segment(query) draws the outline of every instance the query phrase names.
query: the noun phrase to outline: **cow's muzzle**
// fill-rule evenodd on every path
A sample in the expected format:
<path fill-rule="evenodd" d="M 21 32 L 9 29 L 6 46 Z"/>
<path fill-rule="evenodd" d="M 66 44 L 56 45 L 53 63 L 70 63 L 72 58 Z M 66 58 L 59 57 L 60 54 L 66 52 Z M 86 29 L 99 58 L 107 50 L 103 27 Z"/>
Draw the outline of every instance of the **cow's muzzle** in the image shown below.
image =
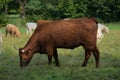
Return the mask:
<path fill-rule="evenodd" d="M 29 62 L 26 60 L 22 59 L 20 63 L 20 67 L 26 67 L 27 66 Z"/>

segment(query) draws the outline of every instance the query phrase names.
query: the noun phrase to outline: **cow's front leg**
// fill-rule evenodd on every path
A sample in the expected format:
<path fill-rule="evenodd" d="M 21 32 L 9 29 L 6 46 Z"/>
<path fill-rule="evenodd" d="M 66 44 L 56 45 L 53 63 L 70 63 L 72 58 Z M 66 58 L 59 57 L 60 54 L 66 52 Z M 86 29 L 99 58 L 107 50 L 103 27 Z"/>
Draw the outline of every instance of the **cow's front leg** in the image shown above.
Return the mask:
<path fill-rule="evenodd" d="M 54 51 L 53 55 L 55 60 L 56 66 L 60 66 L 58 58 L 57 49 L 54 49 Z"/>
<path fill-rule="evenodd" d="M 51 64 L 52 60 L 53 52 L 53 47 L 52 47 L 49 45 L 47 45 L 46 50 L 47 50 L 48 60 L 48 64 Z"/>
<path fill-rule="evenodd" d="M 52 56 L 51 54 L 50 56 L 48 52 L 48 63 L 50 65 L 52 61 Z"/>

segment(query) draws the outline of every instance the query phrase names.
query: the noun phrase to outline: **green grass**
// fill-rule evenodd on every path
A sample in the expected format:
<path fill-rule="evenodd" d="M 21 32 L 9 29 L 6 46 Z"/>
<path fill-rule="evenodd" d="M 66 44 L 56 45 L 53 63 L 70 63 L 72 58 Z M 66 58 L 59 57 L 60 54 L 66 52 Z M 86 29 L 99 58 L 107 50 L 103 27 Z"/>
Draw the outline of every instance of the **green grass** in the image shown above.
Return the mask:
<path fill-rule="evenodd" d="M 120 28 L 120 23 L 116 24 L 117 23 L 107 23 L 109 24 L 104 24 L 112 30 L 119 30 Z"/>
<path fill-rule="evenodd" d="M 30 63 L 27 67 L 22 69 L 22 68 L 19 67 L 19 60 L 18 51 L 13 48 L 13 44 L 16 44 L 17 47 L 23 47 L 29 39 L 30 35 L 25 35 L 25 28 L 23 27 L 19 27 L 19 28 L 22 33 L 22 37 L 20 38 L 18 38 L 4 37 L 4 41 L 2 45 L 2 52 L 0 55 L 0 80 L 120 80 L 120 35 L 119 37 L 120 31 L 120 24 L 106 24 L 110 29 L 110 33 L 105 35 L 105 36 L 101 42 L 97 44 L 100 51 L 100 68 L 96 69 L 95 66 L 95 61 L 93 55 L 91 56 L 89 61 L 87 67 L 81 67 L 84 57 L 84 51 L 82 47 L 79 47 L 72 50 L 70 49 L 58 49 L 59 58 L 61 66 L 60 67 L 56 67 L 54 63 L 54 59 L 52 65 L 48 65 L 47 63 L 48 63 L 47 55 L 43 54 L 44 55 L 36 54 L 34 55 Z M 4 30 L 6 28 L 0 28 L 1 32 L 5 33 Z M 15 23 L 18 24 L 19 26 L 19 23 Z"/>

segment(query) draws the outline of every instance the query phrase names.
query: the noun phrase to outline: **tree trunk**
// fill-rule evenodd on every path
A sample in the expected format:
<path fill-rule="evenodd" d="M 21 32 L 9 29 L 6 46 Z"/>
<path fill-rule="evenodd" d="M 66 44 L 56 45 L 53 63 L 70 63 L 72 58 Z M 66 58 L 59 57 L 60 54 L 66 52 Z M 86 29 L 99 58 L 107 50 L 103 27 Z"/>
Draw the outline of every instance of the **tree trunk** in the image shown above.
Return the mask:
<path fill-rule="evenodd" d="M 21 19 L 25 19 L 25 6 L 27 2 L 27 0 L 16 0 L 19 4 L 19 12 Z"/>
<path fill-rule="evenodd" d="M 9 14 L 8 13 L 8 5 L 5 5 L 5 15 Z"/>
<path fill-rule="evenodd" d="M 19 9 L 20 13 L 19 11 L 20 14 L 20 17 L 23 19 L 25 19 L 25 8 L 23 4 L 20 4 L 20 9 L 19 7 L 20 11 Z"/>

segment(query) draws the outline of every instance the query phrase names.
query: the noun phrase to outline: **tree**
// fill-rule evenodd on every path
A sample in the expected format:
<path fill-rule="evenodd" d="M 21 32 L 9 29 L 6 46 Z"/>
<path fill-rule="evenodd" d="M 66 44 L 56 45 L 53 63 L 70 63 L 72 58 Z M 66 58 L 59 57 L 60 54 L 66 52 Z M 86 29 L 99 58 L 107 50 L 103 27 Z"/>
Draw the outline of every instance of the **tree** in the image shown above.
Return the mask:
<path fill-rule="evenodd" d="M 38 0 L 29 0 L 25 7 L 26 11 L 26 15 L 27 13 L 26 17 L 28 21 L 35 21 L 40 18 L 42 17 L 42 15 L 46 12 L 42 10 L 46 7 L 44 7 L 42 6 L 40 1 Z"/>
<path fill-rule="evenodd" d="M 72 18 L 89 17 L 95 17 L 99 20 L 103 22 L 107 22 L 120 21 L 120 15 L 119 17 L 120 11 L 120 0 L 80 0 L 82 1 L 78 0 L 0 0 L 0 9 L 1 13 L 3 10 L 7 15 L 7 11 L 12 7 L 12 10 L 9 10 L 14 13 L 16 9 L 16 13 L 19 13 L 17 12 L 19 10 L 20 17 L 25 20 L 25 16 L 29 21 L 35 21 L 39 19 L 48 19 L 52 20 L 68 18 Z M 18 10 L 15 8 L 17 7 L 13 7 L 10 5 L 11 3 L 16 4 L 12 2 L 18 2 L 16 3 L 20 5 L 19 6 Z M 9 9 L 8 8 L 9 6 Z"/>
<path fill-rule="evenodd" d="M 13 0 L 0 0 L 0 25 L 5 26 L 7 21 L 8 8 L 8 4 Z"/>
<path fill-rule="evenodd" d="M 14 0 L 0 0 L 0 8 L 4 8 L 4 12 L 7 16 L 8 10 L 8 4 L 12 1 Z"/>
<path fill-rule="evenodd" d="M 24 19 L 25 19 L 25 6 L 28 0 L 16 0 L 19 4 L 19 13 L 21 18 Z"/>

